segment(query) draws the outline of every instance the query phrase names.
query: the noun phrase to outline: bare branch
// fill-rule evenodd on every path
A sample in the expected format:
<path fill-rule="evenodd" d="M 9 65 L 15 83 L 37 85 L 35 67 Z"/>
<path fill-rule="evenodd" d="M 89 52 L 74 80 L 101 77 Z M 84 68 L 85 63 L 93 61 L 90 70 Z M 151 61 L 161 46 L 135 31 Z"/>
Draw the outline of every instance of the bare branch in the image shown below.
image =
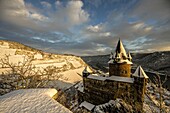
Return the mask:
<path fill-rule="evenodd" d="M 49 66 L 45 68 L 41 69 L 39 69 L 34 65 L 32 64 L 33 58 L 31 59 L 29 59 L 25 57 L 23 58 L 23 62 L 19 62 L 16 64 L 10 62 L 10 55 L 6 55 L 4 59 L 0 59 L 0 64 L 4 67 L 10 68 L 10 70 L 5 73 L 4 76 L 0 76 L 3 82 L 1 83 L 3 84 L 2 88 L 6 88 L 8 84 L 9 85 L 11 90 L 13 90 L 23 88 L 31 88 L 46 87 L 49 81 L 52 81 L 57 80 L 63 76 L 57 73 L 57 67 L 53 66 Z"/>

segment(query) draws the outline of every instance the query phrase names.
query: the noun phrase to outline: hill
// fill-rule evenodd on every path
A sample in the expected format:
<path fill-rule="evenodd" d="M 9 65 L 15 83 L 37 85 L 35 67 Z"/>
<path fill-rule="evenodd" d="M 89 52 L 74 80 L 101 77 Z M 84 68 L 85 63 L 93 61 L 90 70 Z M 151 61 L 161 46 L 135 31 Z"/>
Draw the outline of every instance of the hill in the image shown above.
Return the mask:
<path fill-rule="evenodd" d="M 11 41 L 5 40 L 0 40 L 0 45 L 3 46 L 7 46 L 8 44 L 10 50 L 11 49 L 17 49 L 30 51 L 37 52 L 42 52 L 42 51 L 28 46 L 22 44 L 18 42 Z"/>
<path fill-rule="evenodd" d="M 157 71 L 165 74 L 170 75 L 170 58 L 169 60 L 170 56 L 170 51 L 161 51 L 163 52 L 146 53 L 133 53 L 131 54 L 132 58 L 134 64 L 131 66 L 136 67 L 136 65 L 141 65 L 144 69 L 148 69 L 153 71 Z M 108 63 L 110 55 L 99 55 L 97 56 L 83 56 L 82 58 L 85 62 L 91 66 L 96 69 L 101 69 L 99 70 L 107 71 Z"/>
<path fill-rule="evenodd" d="M 165 74 L 170 75 L 170 51 L 165 51 L 161 52 L 157 52 L 145 54 L 132 54 L 132 55 L 134 59 L 133 59 L 135 64 L 141 65 L 145 68 L 147 68 L 151 70 L 157 71 Z"/>
<path fill-rule="evenodd" d="M 82 77 L 80 76 L 82 72 L 87 65 L 80 57 L 72 55 L 66 55 L 47 53 L 37 49 L 32 48 L 16 42 L 0 40 L 0 60 L 1 62 L 1 59 L 5 59 L 7 55 L 8 57 L 9 55 L 9 62 L 12 64 L 18 64 L 19 62 L 23 62 L 25 57 L 32 59 L 33 59 L 32 63 L 37 69 L 46 68 L 49 66 L 55 66 L 56 68 L 55 72 L 56 71 L 59 75 L 62 75 L 62 77 L 57 80 L 55 84 L 51 86 L 51 83 L 50 85 L 51 87 L 55 87 L 58 89 L 63 89 L 67 88 L 76 83 L 82 80 Z M 3 74 L 9 70 L 9 67 L 5 67 L 0 63 L 0 74 Z M 0 78 L 0 81 L 4 79 Z M 2 87 L 0 90 L 1 91 L 2 91 Z M 0 77 L 2 77 L 1 75 Z"/>

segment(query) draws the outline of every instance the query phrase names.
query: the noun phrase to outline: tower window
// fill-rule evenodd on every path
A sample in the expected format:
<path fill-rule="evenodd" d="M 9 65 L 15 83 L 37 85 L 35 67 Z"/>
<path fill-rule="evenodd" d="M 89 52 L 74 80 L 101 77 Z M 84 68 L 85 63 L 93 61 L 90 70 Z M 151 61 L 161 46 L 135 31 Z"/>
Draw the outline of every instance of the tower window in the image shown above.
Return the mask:
<path fill-rule="evenodd" d="M 125 70 L 121 71 L 121 74 L 127 74 L 127 72 L 128 71 Z"/>
<path fill-rule="evenodd" d="M 125 74 L 127 74 L 127 71 L 125 69 Z"/>

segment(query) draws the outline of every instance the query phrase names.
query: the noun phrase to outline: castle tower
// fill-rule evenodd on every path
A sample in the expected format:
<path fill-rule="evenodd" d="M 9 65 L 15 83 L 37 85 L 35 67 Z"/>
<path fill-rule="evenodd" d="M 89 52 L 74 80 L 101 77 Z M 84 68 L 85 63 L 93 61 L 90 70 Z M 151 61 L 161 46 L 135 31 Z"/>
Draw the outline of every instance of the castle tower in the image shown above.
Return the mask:
<path fill-rule="evenodd" d="M 82 73 L 83 77 L 86 77 L 90 75 L 89 67 L 86 66 Z"/>
<path fill-rule="evenodd" d="M 85 86 L 86 85 L 86 81 L 88 76 L 93 73 L 92 69 L 91 69 L 87 66 L 86 66 L 82 73 L 83 77 L 83 85 Z"/>
<path fill-rule="evenodd" d="M 113 57 L 108 63 L 109 63 L 109 76 L 115 75 L 114 76 L 130 77 L 131 73 L 131 63 L 132 65 L 131 58 L 132 60 L 131 56 L 128 55 L 127 57 L 127 55 L 121 40 L 119 38 L 119 41 L 118 41 L 114 56 Z"/>
<path fill-rule="evenodd" d="M 139 110 L 143 109 L 144 96 L 145 94 L 146 88 L 148 77 L 145 73 L 141 66 L 138 66 L 136 70 L 132 75 L 134 76 L 132 76 L 134 79 L 134 89 L 133 87 L 134 91 L 134 100 L 136 108 L 137 111 L 141 111 Z"/>

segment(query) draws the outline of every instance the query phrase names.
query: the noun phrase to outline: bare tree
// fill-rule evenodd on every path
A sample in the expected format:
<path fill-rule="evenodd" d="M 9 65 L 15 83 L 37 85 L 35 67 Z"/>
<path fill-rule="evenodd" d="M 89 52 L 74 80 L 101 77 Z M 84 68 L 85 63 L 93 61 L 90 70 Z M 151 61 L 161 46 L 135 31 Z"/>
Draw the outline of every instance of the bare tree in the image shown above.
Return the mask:
<path fill-rule="evenodd" d="M 167 80 L 167 74 L 163 80 L 162 81 L 160 76 L 157 72 L 155 79 L 154 77 L 154 81 L 158 88 L 159 98 L 159 105 L 160 113 L 164 112 L 163 101 L 163 96 L 164 90 L 163 89 L 163 85 Z"/>
<path fill-rule="evenodd" d="M 164 78 L 162 77 L 157 73 L 156 73 L 153 79 L 153 82 L 152 80 L 148 80 L 151 82 L 152 86 L 150 88 L 152 89 L 147 90 L 146 96 L 148 97 L 151 102 L 152 103 L 147 104 L 150 106 L 148 106 L 152 111 L 152 113 L 157 113 L 158 111 L 157 111 L 151 106 L 154 105 L 152 106 L 157 106 L 159 109 L 159 112 L 161 113 L 167 112 L 167 106 L 166 108 L 163 104 L 163 95 L 165 90 L 164 90 L 163 86 L 164 84 L 167 80 L 167 75 L 164 76 Z M 151 98 L 150 94 L 150 90 L 153 90 L 155 94 L 156 93 L 160 94 L 158 96 L 158 103 L 155 103 L 154 99 L 152 98 Z"/>
<path fill-rule="evenodd" d="M 10 62 L 10 55 L 6 55 L 6 57 L 2 59 L 0 59 L 0 63 L 2 67 L 3 68 L 7 69 L 7 71 L 1 74 L 0 77 L 0 88 L 3 89 L 9 89 L 6 91 L 2 93 L 4 93 L 8 92 L 12 90 L 19 89 L 30 88 L 47 87 L 48 82 L 50 81 L 57 80 L 63 76 L 57 72 L 57 67 L 53 66 L 49 66 L 45 68 L 39 68 L 34 65 L 33 64 L 33 58 L 28 58 L 24 57 L 22 62 L 14 63 Z"/>

